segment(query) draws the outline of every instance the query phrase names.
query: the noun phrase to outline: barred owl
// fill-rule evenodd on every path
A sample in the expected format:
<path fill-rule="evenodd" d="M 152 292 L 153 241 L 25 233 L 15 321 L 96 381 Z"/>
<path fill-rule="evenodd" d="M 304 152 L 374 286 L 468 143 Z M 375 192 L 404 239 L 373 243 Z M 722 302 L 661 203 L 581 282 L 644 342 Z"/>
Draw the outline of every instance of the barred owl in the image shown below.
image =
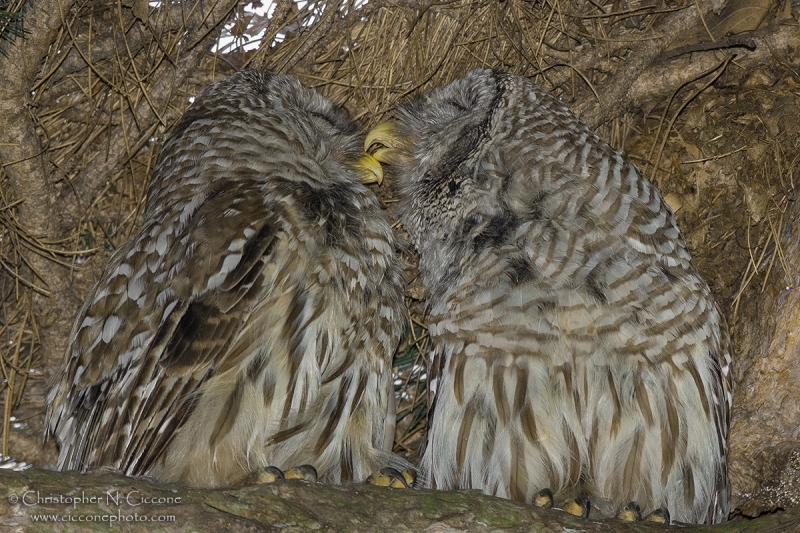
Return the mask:
<path fill-rule="evenodd" d="M 399 189 L 402 222 L 419 254 L 419 274 L 428 296 L 429 330 L 432 341 L 431 390 L 434 400 L 421 473 L 438 489 L 478 488 L 489 494 L 529 502 L 543 489 L 551 489 L 557 497 L 608 500 L 617 508 L 637 501 L 645 514 L 663 508 L 681 522 L 720 522 L 730 512 L 726 457 L 732 395 L 731 364 L 725 321 L 693 264 L 670 208 L 643 174 L 593 133 L 557 99 L 525 78 L 498 71 L 477 70 L 400 108 L 392 121 L 378 127 L 366 136 L 381 147 L 374 155 L 383 162 Z"/>
<path fill-rule="evenodd" d="M 394 403 L 390 362 L 403 328 L 402 276 L 395 255 L 393 235 L 376 198 L 360 180 L 381 167 L 362 150 L 363 135 L 345 113 L 289 76 L 245 70 L 203 89 L 170 133 L 155 168 L 140 232 L 116 250 L 75 321 L 65 358 L 48 398 L 48 429 L 61 445 L 57 468 L 86 470 L 100 465 L 194 486 L 224 486 L 241 482 L 250 472 L 267 464 L 285 468 L 308 462 L 316 467 L 322 479 L 332 482 L 358 481 L 380 466 L 406 465 L 388 451 L 393 437 Z"/>

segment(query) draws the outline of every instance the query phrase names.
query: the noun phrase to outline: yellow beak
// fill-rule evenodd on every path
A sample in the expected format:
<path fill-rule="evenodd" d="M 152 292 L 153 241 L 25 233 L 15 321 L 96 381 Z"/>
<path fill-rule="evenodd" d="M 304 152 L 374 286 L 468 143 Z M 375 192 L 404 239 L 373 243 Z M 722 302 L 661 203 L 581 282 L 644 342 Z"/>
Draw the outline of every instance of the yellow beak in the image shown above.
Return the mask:
<path fill-rule="evenodd" d="M 405 144 L 400 138 L 395 126 L 389 122 L 385 122 L 379 124 L 366 134 L 364 146 L 365 151 L 371 153 L 378 162 L 392 164 L 400 162 L 404 159 L 404 150 Z"/>
<path fill-rule="evenodd" d="M 353 165 L 353 167 L 359 175 L 363 183 L 367 184 L 376 183 L 380 185 L 383 181 L 383 171 L 380 163 L 378 159 L 367 153 L 360 155 Z"/>

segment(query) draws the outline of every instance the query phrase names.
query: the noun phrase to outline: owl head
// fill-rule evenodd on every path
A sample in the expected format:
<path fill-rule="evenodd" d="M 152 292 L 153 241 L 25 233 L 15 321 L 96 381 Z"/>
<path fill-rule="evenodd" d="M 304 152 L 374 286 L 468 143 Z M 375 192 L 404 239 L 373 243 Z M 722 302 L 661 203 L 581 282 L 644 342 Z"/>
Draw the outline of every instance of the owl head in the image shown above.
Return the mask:
<path fill-rule="evenodd" d="M 346 112 L 321 95 L 302 86 L 297 78 L 267 71 L 243 70 L 220 82 L 208 85 L 199 92 L 194 101 L 172 130 L 165 148 L 172 142 L 180 141 L 183 131 L 203 118 L 209 122 L 225 119 L 232 123 L 236 119 L 249 117 L 251 125 L 264 117 L 268 117 L 273 125 L 285 132 L 286 141 L 301 144 L 304 151 L 315 150 L 334 152 L 343 152 L 348 155 L 360 154 L 360 129 L 350 118 Z"/>
<path fill-rule="evenodd" d="M 403 223 L 421 257 L 420 270 L 425 285 L 435 292 L 437 284 L 447 285 L 447 276 L 462 266 L 464 259 L 479 255 L 485 248 L 503 246 L 524 221 L 539 215 L 548 206 L 539 205 L 547 190 L 557 185 L 556 175 L 569 177 L 571 170 L 557 161 L 556 149 L 564 132 L 592 135 L 562 103 L 524 77 L 498 70 L 478 69 L 399 107 L 390 121 L 379 125 L 367 135 L 366 144 L 393 178 L 392 182 L 398 189 Z"/>
<path fill-rule="evenodd" d="M 395 111 L 390 121 L 380 124 L 368 134 L 365 144 L 393 177 L 392 184 L 398 189 L 404 225 L 424 261 L 437 265 L 447 261 L 453 250 L 442 244 L 451 242 L 462 233 L 464 220 L 486 208 L 484 196 L 487 192 L 483 164 L 487 151 L 492 151 L 497 140 L 497 126 L 503 107 L 502 101 L 509 75 L 505 72 L 480 69 L 404 104 Z"/>
<path fill-rule="evenodd" d="M 210 171 L 209 162 L 219 160 L 216 151 L 237 156 L 227 157 L 225 165 L 212 170 L 225 173 L 229 170 L 243 171 L 251 168 L 255 174 L 270 175 L 269 171 L 259 166 L 271 161 L 274 167 L 272 171 L 294 158 L 310 161 L 305 176 L 310 179 L 316 176 L 326 183 L 349 183 L 354 169 L 364 183 L 382 182 L 382 170 L 379 163 L 362 151 L 363 137 L 359 127 L 346 112 L 316 92 L 307 89 L 293 76 L 255 70 L 243 70 L 225 79 L 207 86 L 200 91 L 189 108 L 169 132 L 169 137 L 162 149 L 148 193 L 148 208 L 160 213 L 169 211 L 177 194 L 191 195 L 200 176 Z M 171 170 L 188 155 L 198 164 L 189 165 L 181 183 L 174 180 Z"/>

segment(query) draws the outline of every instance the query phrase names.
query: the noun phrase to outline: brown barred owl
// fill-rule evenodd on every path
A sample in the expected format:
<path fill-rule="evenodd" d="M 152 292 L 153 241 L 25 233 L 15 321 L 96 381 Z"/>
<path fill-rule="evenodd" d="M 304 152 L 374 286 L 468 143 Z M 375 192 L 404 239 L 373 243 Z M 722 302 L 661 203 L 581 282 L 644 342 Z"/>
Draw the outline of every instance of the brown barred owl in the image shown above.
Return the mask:
<path fill-rule="evenodd" d="M 380 166 L 362 150 L 363 136 L 345 113 L 289 76 L 245 70 L 203 89 L 172 131 L 161 152 L 150 186 L 142 230 L 114 253 L 75 321 L 65 359 L 48 398 L 48 429 L 61 445 L 57 468 L 82 470 L 107 465 L 131 475 L 143 474 L 196 486 L 222 486 L 236 483 L 264 464 L 285 468 L 305 463 L 315 466 L 324 481 L 362 480 L 380 466 L 405 466 L 388 451 L 393 437 L 394 411 L 391 360 L 403 328 L 402 277 L 395 255 L 393 236 L 375 196 L 361 181 Z"/>
<path fill-rule="evenodd" d="M 431 378 L 434 401 L 422 472 L 437 489 L 478 488 L 489 494 L 529 502 L 543 489 L 551 489 L 557 498 L 608 499 L 618 508 L 635 500 L 646 514 L 663 507 L 675 521 L 716 523 L 725 519 L 730 509 L 726 457 L 732 395 L 730 347 L 723 317 L 693 264 L 672 213 L 654 186 L 631 164 L 593 133 L 557 99 L 525 78 L 498 71 L 477 70 L 447 86 L 439 88 L 399 109 L 395 120 L 373 130 L 367 141 L 385 145 L 374 156 L 386 163 L 401 196 L 402 221 L 419 253 L 420 276 L 428 295 L 429 329 L 433 345 Z"/>

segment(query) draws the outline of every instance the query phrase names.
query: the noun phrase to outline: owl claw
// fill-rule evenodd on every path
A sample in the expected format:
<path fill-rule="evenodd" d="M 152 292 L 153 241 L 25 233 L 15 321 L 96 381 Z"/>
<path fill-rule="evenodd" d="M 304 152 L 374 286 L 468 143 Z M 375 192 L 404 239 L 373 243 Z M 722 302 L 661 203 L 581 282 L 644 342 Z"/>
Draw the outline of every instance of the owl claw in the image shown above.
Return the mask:
<path fill-rule="evenodd" d="M 268 484 L 276 481 L 285 479 L 284 473 L 278 468 L 274 466 L 265 466 L 257 470 L 250 475 L 249 481 L 256 484 Z"/>
<path fill-rule="evenodd" d="M 617 518 L 624 521 L 635 522 L 642 521 L 642 516 L 641 512 L 640 507 L 637 502 L 631 501 L 622 508 L 617 515 Z"/>
<path fill-rule="evenodd" d="M 291 468 L 285 472 L 274 466 L 266 466 L 257 470 L 250 475 L 249 481 L 258 484 L 267 484 L 275 482 L 279 480 L 294 480 L 298 479 L 310 482 L 316 482 L 318 477 L 316 469 L 311 465 L 306 464 Z"/>
<path fill-rule="evenodd" d="M 554 503 L 554 497 L 552 491 L 546 488 L 539 491 L 534 497 L 533 502 L 535 506 L 542 508 L 549 509 L 553 507 Z"/>
<path fill-rule="evenodd" d="M 368 484 L 393 488 L 403 488 L 408 489 L 413 487 L 416 481 L 416 472 L 412 469 L 406 467 L 402 472 L 390 467 L 386 467 L 377 472 L 372 473 L 364 482 Z"/>
<path fill-rule="evenodd" d="M 273 483 L 280 480 L 301 480 L 309 482 L 316 482 L 318 478 L 317 470 L 312 465 L 304 464 L 289 469 L 285 472 L 274 466 L 267 466 L 260 468 L 251 474 L 249 478 L 250 482 L 258 484 L 266 484 Z"/>
<path fill-rule="evenodd" d="M 644 517 L 644 521 L 649 522 L 653 522 L 663 524 L 670 524 L 670 516 L 669 511 L 663 507 L 656 510 Z"/>
<path fill-rule="evenodd" d="M 591 506 L 588 498 L 584 496 L 580 496 L 565 503 L 562 508 L 564 511 L 575 516 L 579 516 L 588 519 Z"/>
<path fill-rule="evenodd" d="M 417 471 L 412 468 L 404 468 L 401 472 L 402 476 L 409 488 L 415 487 L 417 482 Z"/>
<path fill-rule="evenodd" d="M 291 468 L 285 472 L 285 479 L 290 480 L 296 479 L 314 483 L 317 482 L 318 476 L 317 470 L 312 465 L 304 464 Z"/>

